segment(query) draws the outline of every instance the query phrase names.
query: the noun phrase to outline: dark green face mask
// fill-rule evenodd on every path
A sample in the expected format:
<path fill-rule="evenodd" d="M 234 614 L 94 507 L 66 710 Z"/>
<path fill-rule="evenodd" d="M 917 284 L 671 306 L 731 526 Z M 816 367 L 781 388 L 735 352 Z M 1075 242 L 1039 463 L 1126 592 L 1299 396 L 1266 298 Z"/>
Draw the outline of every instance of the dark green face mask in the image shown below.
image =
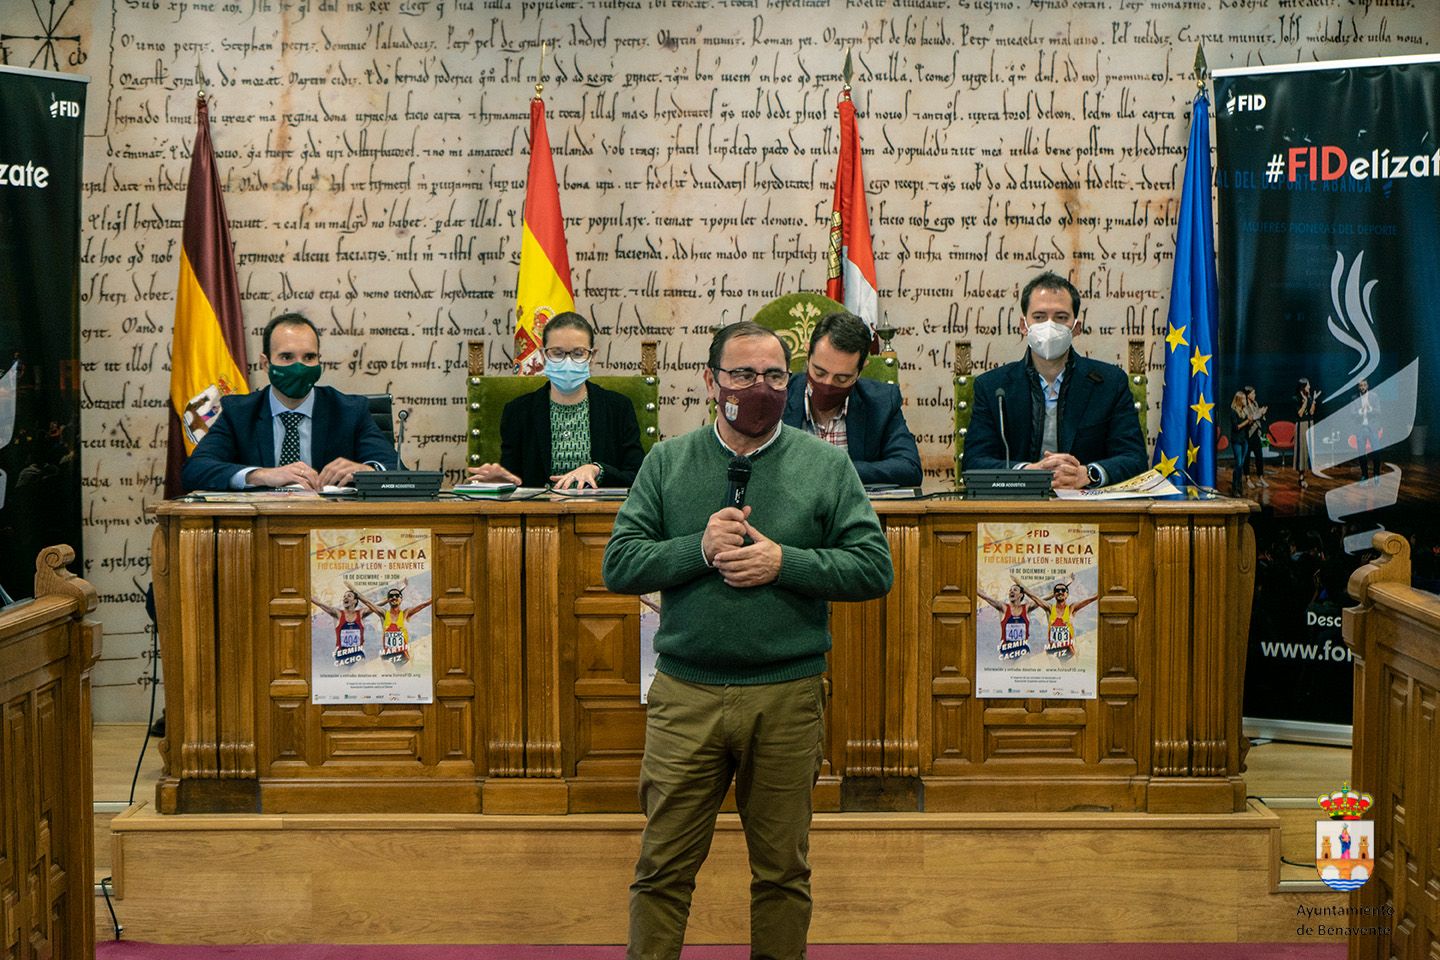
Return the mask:
<path fill-rule="evenodd" d="M 309 393 L 321 376 L 322 368 L 319 364 L 311 365 L 298 362 L 284 365 L 271 364 L 269 368 L 269 381 L 282 394 L 292 399 L 302 399 Z"/>

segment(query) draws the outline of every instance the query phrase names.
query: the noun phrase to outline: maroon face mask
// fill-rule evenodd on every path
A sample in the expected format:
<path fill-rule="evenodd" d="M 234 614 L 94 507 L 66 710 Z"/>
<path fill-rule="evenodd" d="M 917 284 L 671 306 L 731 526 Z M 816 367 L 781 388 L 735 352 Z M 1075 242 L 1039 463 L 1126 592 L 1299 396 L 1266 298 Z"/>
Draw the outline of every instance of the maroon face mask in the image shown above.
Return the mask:
<path fill-rule="evenodd" d="M 842 387 L 836 385 L 817 382 L 807 371 L 807 377 L 810 393 L 811 407 L 812 411 L 826 411 L 838 408 L 844 403 L 854 388 L 854 381 Z"/>
<path fill-rule="evenodd" d="M 782 416 L 787 397 L 786 391 L 773 389 L 761 378 L 747 388 L 739 389 L 722 387 L 717 384 L 719 412 L 732 427 L 742 434 L 753 439 L 765 436 L 772 432 Z"/>

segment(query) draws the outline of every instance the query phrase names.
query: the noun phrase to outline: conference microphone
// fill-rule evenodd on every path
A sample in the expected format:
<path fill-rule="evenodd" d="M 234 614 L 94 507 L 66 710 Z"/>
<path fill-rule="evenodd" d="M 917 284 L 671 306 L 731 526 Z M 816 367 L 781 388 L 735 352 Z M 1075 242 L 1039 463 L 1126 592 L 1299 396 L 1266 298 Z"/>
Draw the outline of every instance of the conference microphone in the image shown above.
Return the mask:
<path fill-rule="evenodd" d="M 396 458 L 397 468 L 404 470 L 404 465 L 401 456 L 405 435 L 405 426 L 410 414 L 410 409 L 404 409 L 397 412 L 396 417 L 399 423 L 396 447 Z"/>
<path fill-rule="evenodd" d="M 744 508 L 745 503 L 747 486 L 751 476 L 752 466 L 750 459 L 743 455 L 736 455 L 730 461 L 727 472 L 728 482 L 728 488 L 724 507 Z"/>
<path fill-rule="evenodd" d="M 1011 459 L 1006 427 L 1004 400 L 1006 393 L 1003 387 L 997 387 L 994 394 L 998 407 L 998 413 L 1000 424 L 1000 433 L 1005 452 L 1006 470 L 1011 469 Z"/>

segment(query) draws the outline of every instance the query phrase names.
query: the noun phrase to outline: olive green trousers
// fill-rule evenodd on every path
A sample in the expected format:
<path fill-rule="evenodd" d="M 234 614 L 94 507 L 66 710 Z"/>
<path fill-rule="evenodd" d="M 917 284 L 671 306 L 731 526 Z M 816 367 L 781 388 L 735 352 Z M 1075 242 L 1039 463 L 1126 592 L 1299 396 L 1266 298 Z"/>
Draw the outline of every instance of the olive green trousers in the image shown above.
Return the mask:
<path fill-rule="evenodd" d="M 751 868 L 751 955 L 754 960 L 804 960 L 811 913 L 808 837 L 812 814 L 812 792 L 822 761 L 824 694 L 820 675 L 776 684 L 719 686 L 689 683 L 658 673 L 648 695 L 645 750 L 640 779 L 640 799 L 647 818 L 634 883 L 630 886 L 629 960 L 675 960 L 680 957 L 697 872 L 709 852 L 718 812 L 733 777 Z"/>

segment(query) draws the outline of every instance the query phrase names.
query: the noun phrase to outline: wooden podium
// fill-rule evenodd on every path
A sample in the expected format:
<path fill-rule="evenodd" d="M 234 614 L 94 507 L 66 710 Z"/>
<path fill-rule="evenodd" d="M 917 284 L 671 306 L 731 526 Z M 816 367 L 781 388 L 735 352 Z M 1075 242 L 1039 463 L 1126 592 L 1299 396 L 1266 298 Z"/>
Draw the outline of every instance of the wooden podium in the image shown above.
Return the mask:
<path fill-rule="evenodd" d="M 271 498 L 244 502 L 161 503 L 152 551 L 167 701 L 166 773 L 156 791 L 162 813 L 532 813 L 633 812 L 643 739 L 638 598 L 606 592 L 600 566 L 617 503 L 598 501 L 373 503 Z M 1245 808 L 1240 700 L 1254 570 L 1254 543 L 1245 500 L 1005 503 L 936 499 L 876 503 L 897 567 L 894 590 L 879 601 L 834 605 L 826 765 L 817 792 L 817 810 L 1231 813 Z M 976 529 L 983 521 L 1092 522 L 1099 531 L 1099 680 L 1094 700 L 996 700 L 975 696 Z M 309 532 L 315 528 L 429 528 L 432 532 L 434 703 L 424 705 L 315 705 L 310 690 Z"/>

